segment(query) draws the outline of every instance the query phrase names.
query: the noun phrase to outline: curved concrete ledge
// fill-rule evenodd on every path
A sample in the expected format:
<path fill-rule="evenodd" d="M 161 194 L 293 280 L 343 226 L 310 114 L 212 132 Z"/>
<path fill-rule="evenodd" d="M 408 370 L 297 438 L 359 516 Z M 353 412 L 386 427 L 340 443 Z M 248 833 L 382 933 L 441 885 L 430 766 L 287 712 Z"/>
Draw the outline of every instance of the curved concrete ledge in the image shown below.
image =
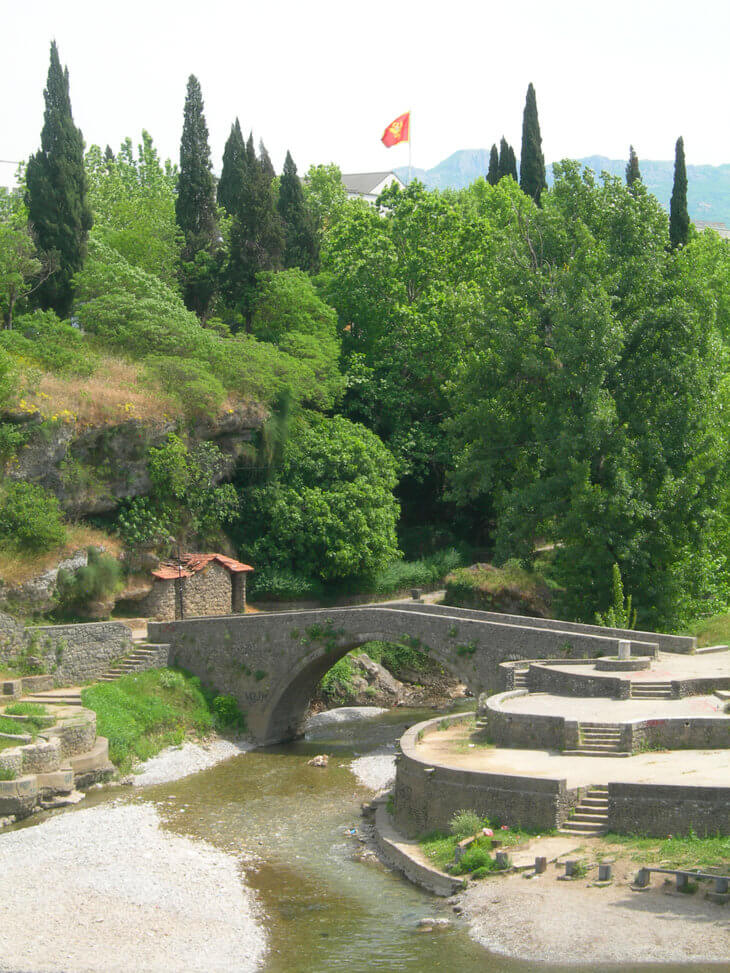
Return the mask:
<path fill-rule="evenodd" d="M 504 700 L 530 695 L 527 689 L 522 689 L 500 693 L 486 700 L 486 715 L 490 740 L 501 747 L 519 749 L 561 750 L 578 748 L 579 740 L 579 727 L 577 721 L 566 720 L 563 716 L 504 711 L 501 705 Z"/>
<path fill-rule="evenodd" d="M 457 769 L 442 763 L 427 762 L 418 754 L 418 741 L 444 724 L 450 725 L 472 719 L 473 713 L 463 713 L 445 717 L 435 718 L 410 728 L 401 739 L 401 754 L 396 758 L 395 807 L 394 824 L 405 836 L 420 835 L 435 830 L 447 831 L 453 814 L 465 807 L 496 821 L 529 829 L 552 830 L 558 827 L 568 818 L 569 809 L 578 802 L 578 788 L 568 790 L 566 780 L 515 774 L 498 774 L 481 771 Z"/>
<path fill-rule="evenodd" d="M 380 855 L 387 865 L 401 872 L 413 883 L 436 895 L 447 897 L 464 889 L 466 884 L 464 880 L 437 869 L 428 862 L 419 846 L 414 840 L 408 839 L 398 833 L 392 824 L 385 805 L 381 804 L 376 809 L 374 825 L 374 840 Z"/>
<path fill-rule="evenodd" d="M 651 663 L 651 658 L 647 657 L 637 657 L 626 659 L 607 657 L 595 660 L 595 668 L 599 671 L 612 671 L 625 672 L 649 670 Z"/>

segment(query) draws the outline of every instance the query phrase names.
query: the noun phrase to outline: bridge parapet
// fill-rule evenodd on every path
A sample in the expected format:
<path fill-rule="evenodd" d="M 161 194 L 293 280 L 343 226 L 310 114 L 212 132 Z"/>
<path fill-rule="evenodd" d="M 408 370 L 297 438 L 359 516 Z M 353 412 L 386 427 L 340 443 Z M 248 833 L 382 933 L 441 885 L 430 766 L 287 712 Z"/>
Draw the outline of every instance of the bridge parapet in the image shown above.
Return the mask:
<path fill-rule="evenodd" d="M 601 634 L 601 629 L 590 632 L 535 626 L 532 619 L 509 615 L 509 622 L 482 617 L 470 617 L 458 609 L 438 612 L 397 604 L 347 608 L 195 618 L 172 622 L 149 623 L 149 639 L 171 644 L 170 658 L 222 692 L 233 694 L 246 714 L 250 731 L 258 743 L 273 743 L 299 736 L 309 703 L 321 676 L 340 658 L 355 647 L 376 640 L 407 644 L 428 654 L 462 680 L 474 695 L 496 689 L 498 663 L 510 659 L 550 657 L 585 658 L 618 654 L 618 638 Z M 656 645 L 634 642 L 631 649 L 639 655 L 656 651 Z"/>

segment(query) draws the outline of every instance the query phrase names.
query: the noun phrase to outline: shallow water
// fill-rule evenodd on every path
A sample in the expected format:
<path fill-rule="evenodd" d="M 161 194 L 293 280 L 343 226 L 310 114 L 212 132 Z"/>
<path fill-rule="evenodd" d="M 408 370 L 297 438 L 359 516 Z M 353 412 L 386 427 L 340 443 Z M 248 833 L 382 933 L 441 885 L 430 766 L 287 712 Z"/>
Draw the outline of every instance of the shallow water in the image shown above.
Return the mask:
<path fill-rule="evenodd" d="M 359 785 L 348 766 L 353 757 L 394 745 L 406 726 L 435 715 L 433 711 L 408 711 L 399 709 L 372 720 L 326 726 L 314 731 L 311 739 L 289 745 L 252 751 L 182 780 L 134 791 L 92 791 L 80 808 L 110 800 L 154 802 L 167 828 L 183 835 L 203 839 L 239 858 L 263 910 L 270 949 L 265 965 L 265 973 L 344 973 L 457 971 L 463 973 L 525 973 L 536 968 L 535 963 L 514 961 L 491 955 L 470 939 L 466 925 L 458 922 L 444 931 L 423 934 L 416 929 L 418 919 L 430 915 L 453 916 L 444 900 L 426 894 L 378 863 L 356 861 L 353 855 L 362 845 L 345 831 L 362 827 L 359 806 L 373 794 Z M 725 966 L 540 967 L 546 970 L 580 973 L 584 970 L 645 970 L 657 973 L 730 969 Z M 306 766 L 312 754 L 329 753 L 329 765 L 325 770 Z M 230 970 L 237 969 L 233 955 Z"/>
<path fill-rule="evenodd" d="M 167 827 L 179 833 L 204 839 L 235 854 L 262 860 L 248 875 L 248 882 L 257 892 L 265 913 L 270 945 L 266 973 L 318 973 L 322 971 L 457 971 L 461 973 L 525 973 L 536 966 L 491 955 L 471 940 L 465 925 L 458 923 L 443 932 L 423 933 L 416 930 L 417 920 L 428 915 L 453 916 L 445 902 L 422 892 L 378 863 L 359 862 L 352 856 L 362 846 L 345 831 L 363 826 L 358 807 L 372 794 L 358 784 L 348 766 L 353 757 L 394 743 L 406 726 L 433 716 L 433 711 L 423 712 L 397 710 L 371 721 L 327 726 L 316 731 L 316 738 L 293 744 L 253 751 L 188 779 L 144 791 L 144 798 L 157 802 Z M 306 766 L 308 758 L 323 751 L 331 756 L 326 770 Z M 652 973 L 669 973 L 682 967 L 650 966 Z"/>

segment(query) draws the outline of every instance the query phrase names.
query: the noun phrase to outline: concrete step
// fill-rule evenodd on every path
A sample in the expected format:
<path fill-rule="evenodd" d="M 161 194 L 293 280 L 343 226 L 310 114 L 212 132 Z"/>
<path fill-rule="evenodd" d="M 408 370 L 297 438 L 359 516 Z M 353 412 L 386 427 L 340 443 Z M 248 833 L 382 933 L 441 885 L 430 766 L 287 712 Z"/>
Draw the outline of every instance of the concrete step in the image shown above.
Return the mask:
<path fill-rule="evenodd" d="M 577 821 L 572 817 L 560 831 L 566 833 L 581 834 L 585 836 L 592 835 L 599 835 L 605 833 L 608 828 L 596 824 Z"/>
<path fill-rule="evenodd" d="M 608 817 L 607 813 L 593 813 L 581 810 L 582 805 L 579 805 L 578 808 L 574 814 L 570 819 L 571 823 L 590 823 L 599 826 L 604 823 L 607 823 Z"/>
<path fill-rule="evenodd" d="M 575 828 L 567 825 L 559 829 L 560 834 L 572 835 L 578 837 L 599 837 L 606 833 L 606 829 L 597 829 Z"/>
<path fill-rule="evenodd" d="M 103 737 L 97 737 L 93 747 L 88 751 L 69 758 L 68 762 L 71 768 L 74 777 L 94 771 L 104 771 L 113 769 L 108 756 L 108 740 Z"/>
<path fill-rule="evenodd" d="M 616 730 L 616 723 L 602 723 L 586 722 L 580 721 L 579 727 L 591 730 L 607 730 L 611 731 Z"/>
<path fill-rule="evenodd" d="M 610 751 L 614 751 L 618 749 L 618 743 L 610 743 L 596 742 L 584 739 L 580 742 L 583 749 L 593 750 L 599 752 Z"/>
<path fill-rule="evenodd" d="M 582 736 L 586 739 L 594 740 L 598 741 L 609 740 L 609 741 L 618 740 L 621 738 L 621 731 L 612 732 L 606 731 L 591 731 L 583 729 L 580 731 Z"/>
<path fill-rule="evenodd" d="M 55 792 L 67 794 L 74 790 L 74 773 L 70 766 L 66 765 L 56 770 L 37 774 L 36 777 L 38 787 L 41 792 Z"/>
<path fill-rule="evenodd" d="M 607 811 L 608 807 L 608 797 L 589 797 L 582 798 L 581 805 L 583 807 L 590 808 L 594 808 L 597 810 Z"/>
<path fill-rule="evenodd" d="M 604 757 L 631 757 L 631 752 L 608 750 L 597 750 L 587 749 L 583 749 L 567 750 L 563 751 L 564 755 L 573 756 Z"/>
<path fill-rule="evenodd" d="M 36 702 L 51 705 L 58 705 L 81 706 L 81 697 L 79 693 L 78 695 L 65 695 L 61 696 L 43 695 L 29 695 L 24 697 L 24 701 L 31 702 Z"/>

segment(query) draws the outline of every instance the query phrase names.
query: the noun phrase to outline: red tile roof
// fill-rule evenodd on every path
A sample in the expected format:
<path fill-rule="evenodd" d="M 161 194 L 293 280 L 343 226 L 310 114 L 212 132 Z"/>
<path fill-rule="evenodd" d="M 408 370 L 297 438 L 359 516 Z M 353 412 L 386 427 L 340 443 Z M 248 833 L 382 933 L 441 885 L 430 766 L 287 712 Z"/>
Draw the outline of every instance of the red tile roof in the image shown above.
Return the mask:
<path fill-rule="evenodd" d="M 194 574 L 206 568 L 211 562 L 215 561 L 232 573 L 252 572 L 255 568 L 242 562 L 218 553 L 195 554 L 187 553 L 182 555 L 181 559 L 182 565 L 178 565 L 177 561 L 170 561 L 164 562 L 157 568 L 151 572 L 154 577 L 163 580 L 173 580 L 179 577 L 190 577 Z"/>

